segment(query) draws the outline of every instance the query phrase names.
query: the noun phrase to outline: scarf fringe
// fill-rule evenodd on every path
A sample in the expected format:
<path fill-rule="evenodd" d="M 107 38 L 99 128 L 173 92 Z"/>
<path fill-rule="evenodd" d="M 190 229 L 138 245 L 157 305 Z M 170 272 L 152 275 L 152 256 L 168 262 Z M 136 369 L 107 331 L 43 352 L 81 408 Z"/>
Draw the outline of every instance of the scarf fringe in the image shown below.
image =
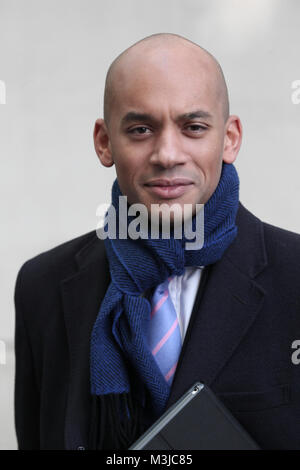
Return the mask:
<path fill-rule="evenodd" d="M 127 450 L 134 441 L 144 432 L 143 415 L 143 410 L 138 401 L 134 401 L 130 393 L 124 393 L 120 394 L 92 395 L 92 413 L 89 443 L 89 449 L 94 450 Z"/>

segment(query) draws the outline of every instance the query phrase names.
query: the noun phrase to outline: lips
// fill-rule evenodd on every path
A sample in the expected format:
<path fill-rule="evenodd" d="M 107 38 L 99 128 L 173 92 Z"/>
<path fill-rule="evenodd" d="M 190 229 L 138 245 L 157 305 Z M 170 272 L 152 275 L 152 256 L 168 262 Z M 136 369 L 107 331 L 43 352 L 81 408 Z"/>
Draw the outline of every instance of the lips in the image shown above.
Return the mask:
<path fill-rule="evenodd" d="M 160 178 L 161 179 L 150 180 L 147 184 L 146 182 L 146 186 L 178 186 L 192 184 L 193 182 L 192 180 L 185 178 L 176 178 L 172 179 Z"/>
<path fill-rule="evenodd" d="M 150 181 L 144 185 L 149 188 L 149 191 L 155 194 L 164 199 L 170 199 L 179 197 L 183 195 L 187 191 L 188 191 L 193 184 L 192 180 L 185 178 L 175 178 L 171 180 L 169 179 L 158 179 Z"/>

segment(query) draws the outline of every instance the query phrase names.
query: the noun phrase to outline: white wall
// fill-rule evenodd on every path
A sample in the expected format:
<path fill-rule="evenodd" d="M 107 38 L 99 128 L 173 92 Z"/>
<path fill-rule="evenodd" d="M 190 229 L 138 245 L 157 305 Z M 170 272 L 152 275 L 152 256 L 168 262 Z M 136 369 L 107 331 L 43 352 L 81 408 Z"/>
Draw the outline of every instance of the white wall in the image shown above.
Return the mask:
<path fill-rule="evenodd" d="M 222 65 L 228 83 L 231 100 L 231 112 L 240 115 L 244 129 L 244 140 L 236 166 L 239 172 L 241 184 L 240 199 L 248 209 L 264 220 L 300 233 L 299 203 L 300 189 L 299 179 L 300 159 L 298 148 L 300 119 L 300 105 L 291 103 L 292 82 L 300 79 L 300 1 L 294 0 L 110 0 L 0 0 L 0 79 L 6 84 L 6 101 L 0 98 L 0 201 L 1 207 L 0 282 L 1 290 L 0 339 L 6 342 L 11 352 L 14 327 L 13 291 L 17 271 L 25 260 L 44 250 L 95 228 L 96 220 L 95 211 L 99 203 L 110 201 L 110 189 L 115 176 L 115 169 L 101 167 L 93 150 L 92 133 L 94 120 L 102 114 L 102 95 L 106 70 L 115 56 L 138 39 L 156 32 L 174 32 L 193 40 L 213 53 Z M 13 357 L 4 365 L 0 365 L 0 427 L 0 448 L 15 447 L 13 424 Z"/>

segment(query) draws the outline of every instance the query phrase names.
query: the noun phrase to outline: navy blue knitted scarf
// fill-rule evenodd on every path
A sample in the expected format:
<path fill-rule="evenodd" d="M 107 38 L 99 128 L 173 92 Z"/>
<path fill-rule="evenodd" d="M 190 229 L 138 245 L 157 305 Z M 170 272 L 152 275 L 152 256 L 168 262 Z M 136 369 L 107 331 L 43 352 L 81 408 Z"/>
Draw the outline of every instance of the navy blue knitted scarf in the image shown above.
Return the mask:
<path fill-rule="evenodd" d="M 204 207 L 204 246 L 199 250 L 185 250 L 185 242 L 192 242 L 183 235 L 181 240 L 173 236 L 169 239 L 132 239 L 106 238 L 104 242 L 109 263 L 111 282 L 102 303 L 92 331 L 90 365 L 92 395 L 102 400 L 101 416 L 102 428 L 102 436 L 109 431 L 108 427 L 116 427 L 110 432 L 124 437 L 124 447 L 130 440 L 128 422 L 134 419 L 135 405 L 145 406 L 145 396 L 149 399 L 152 416 L 157 417 L 163 413 L 170 392 L 170 388 L 159 369 L 147 344 L 146 335 L 149 326 L 151 307 L 149 300 L 141 295 L 148 289 L 155 287 L 171 275 L 182 275 L 186 266 L 206 266 L 217 262 L 237 235 L 235 221 L 239 200 L 239 179 L 235 167 L 231 164 L 223 163 L 220 180 L 214 192 Z M 118 215 L 119 198 L 122 194 L 116 178 L 112 188 L 112 203 Z M 195 214 L 192 221 L 195 230 Z"/>

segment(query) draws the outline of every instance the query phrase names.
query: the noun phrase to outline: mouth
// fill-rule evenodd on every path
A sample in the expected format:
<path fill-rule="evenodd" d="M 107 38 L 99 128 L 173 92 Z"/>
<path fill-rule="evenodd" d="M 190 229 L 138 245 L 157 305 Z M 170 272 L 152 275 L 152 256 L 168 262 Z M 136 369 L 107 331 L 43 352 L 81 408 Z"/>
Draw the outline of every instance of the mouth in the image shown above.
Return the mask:
<path fill-rule="evenodd" d="M 182 178 L 177 178 L 173 180 L 159 179 L 151 181 L 144 186 L 152 193 L 164 199 L 171 199 L 176 198 L 182 196 L 186 192 L 192 187 L 194 183 L 190 180 Z"/>

